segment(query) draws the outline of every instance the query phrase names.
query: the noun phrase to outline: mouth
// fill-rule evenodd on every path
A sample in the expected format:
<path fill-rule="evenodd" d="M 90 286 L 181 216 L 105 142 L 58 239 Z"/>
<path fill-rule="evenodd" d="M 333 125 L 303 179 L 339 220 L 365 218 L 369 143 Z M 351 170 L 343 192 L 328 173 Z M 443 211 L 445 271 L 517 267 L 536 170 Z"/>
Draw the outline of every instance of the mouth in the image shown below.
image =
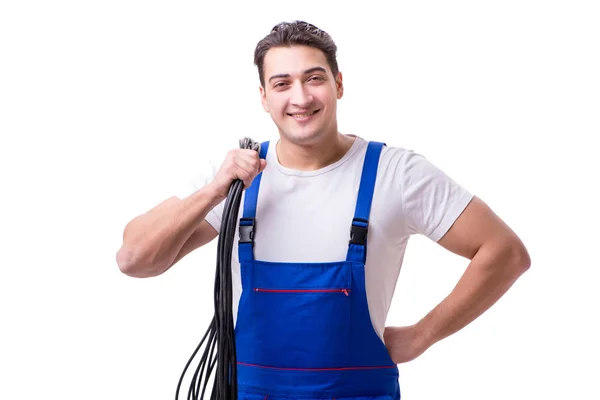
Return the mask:
<path fill-rule="evenodd" d="M 298 121 L 305 121 L 309 119 L 320 111 L 320 109 L 318 109 L 313 111 L 305 113 L 298 113 L 294 114 L 288 113 L 287 115 L 293 118 Z"/>

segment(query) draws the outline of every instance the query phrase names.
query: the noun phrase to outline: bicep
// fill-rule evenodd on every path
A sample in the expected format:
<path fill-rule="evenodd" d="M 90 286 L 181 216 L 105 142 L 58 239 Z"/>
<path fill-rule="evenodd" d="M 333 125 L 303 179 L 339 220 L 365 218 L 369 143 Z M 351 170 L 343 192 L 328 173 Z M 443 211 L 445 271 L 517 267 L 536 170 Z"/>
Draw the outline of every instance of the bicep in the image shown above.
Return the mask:
<path fill-rule="evenodd" d="M 483 244 L 490 243 L 512 243 L 519 240 L 513 231 L 492 211 L 488 205 L 475 195 L 472 200 L 453 224 L 450 228 L 437 243 L 448 250 L 458 255 L 472 259 Z"/>

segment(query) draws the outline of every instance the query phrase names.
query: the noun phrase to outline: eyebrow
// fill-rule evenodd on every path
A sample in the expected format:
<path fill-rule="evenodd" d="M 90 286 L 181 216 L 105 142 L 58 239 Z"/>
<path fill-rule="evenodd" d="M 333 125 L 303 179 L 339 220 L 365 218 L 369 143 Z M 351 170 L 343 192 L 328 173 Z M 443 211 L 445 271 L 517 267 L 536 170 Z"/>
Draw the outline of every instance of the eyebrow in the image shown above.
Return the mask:
<path fill-rule="evenodd" d="M 326 73 L 326 72 L 325 68 L 319 66 L 317 67 L 310 68 L 304 71 L 304 75 L 319 71 L 320 72 Z M 278 74 L 271 76 L 268 81 L 270 82 L 274 79 L 281 78 L 289 78 L 291 74 Z"/>

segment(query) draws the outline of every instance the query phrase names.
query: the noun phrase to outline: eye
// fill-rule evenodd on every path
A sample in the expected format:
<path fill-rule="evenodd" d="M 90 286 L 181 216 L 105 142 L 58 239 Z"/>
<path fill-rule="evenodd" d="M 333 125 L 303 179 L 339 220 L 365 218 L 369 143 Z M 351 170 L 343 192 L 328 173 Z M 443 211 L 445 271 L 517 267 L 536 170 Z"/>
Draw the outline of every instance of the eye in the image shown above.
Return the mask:
<path fill-rule="evenodd" d="M 320 76 L 316 75 L 318 76 L 313 76 L 308 79 L 308 81 L 323 81 L 324 79 Z"/>
<path fill-rule="evenodd" d="M 273 88 L 278 89 L 280 89 L 287 85 L 287 83 L 285 82 L 278 82 L 273 85 Z"/>

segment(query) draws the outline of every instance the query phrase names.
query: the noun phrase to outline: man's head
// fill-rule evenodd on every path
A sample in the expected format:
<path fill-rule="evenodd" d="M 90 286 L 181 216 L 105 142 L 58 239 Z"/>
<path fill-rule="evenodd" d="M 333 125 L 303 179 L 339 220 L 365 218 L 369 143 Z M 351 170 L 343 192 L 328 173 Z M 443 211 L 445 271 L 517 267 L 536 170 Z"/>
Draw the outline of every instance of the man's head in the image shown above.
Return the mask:
<path fill-rule="evenodd" d="M 264 109 L 269 112 L 280 132 L 287 139 L 300 144 L 312 144 L 324 135 L 337 134 L 336 104 L 343 94 L 342 76 L 338 69 L 336 58 L 337 47 L 329 35 L 321 29 L 302 21 L 289 22 L 277 24 L 268 35 L 257 44 L 254 60 L 259 72 L 261 98 Z"/>

